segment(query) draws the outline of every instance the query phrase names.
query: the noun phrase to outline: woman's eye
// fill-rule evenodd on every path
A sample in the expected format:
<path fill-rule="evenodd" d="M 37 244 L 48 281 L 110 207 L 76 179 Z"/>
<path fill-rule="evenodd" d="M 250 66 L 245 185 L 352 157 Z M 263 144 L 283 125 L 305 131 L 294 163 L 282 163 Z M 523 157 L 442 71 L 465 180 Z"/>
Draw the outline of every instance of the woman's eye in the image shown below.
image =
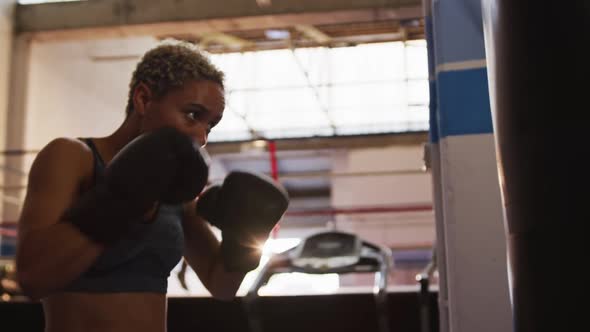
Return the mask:
<path fill-rule="evenodd" d="M 187 113 L 187 117 L 192 120 L 197 120 L 198 118 L 198 113 L 193 111 L 194 112 L 189 112 Z"/>

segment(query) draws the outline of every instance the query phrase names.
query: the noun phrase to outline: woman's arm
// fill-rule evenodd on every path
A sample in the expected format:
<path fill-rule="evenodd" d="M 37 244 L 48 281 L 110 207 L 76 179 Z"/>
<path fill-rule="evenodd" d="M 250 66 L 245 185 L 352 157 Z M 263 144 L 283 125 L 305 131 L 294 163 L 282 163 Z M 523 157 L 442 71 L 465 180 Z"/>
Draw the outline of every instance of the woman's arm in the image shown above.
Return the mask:
<path fill-rule="evenodd" d="M 224 268 L 220 254 L 220 244 L 211 229 L 209 224 L 202 218 L 197 215 L 195 211 L 195 200 L 185 205 L 183 225 L 185 236 L 185 259 L 214 298 L 228 301 L 233 299 L 243 280 L 245 273 L 241 272 L 227 272 Z"/>
<path fill-rule="evenodd" d="M 26 198 L 20 215 L 16 258 L 17 279 L 25 294 L 34 299 L 41 298 L 62 288 L 86 270 L 102 252 L 102 247 L 91 241 L 70 224 L 59 221 L 65 210 L 70 207 L 79 194 L 82 178 L 91 171 L 93 166 L 91 153 L 83 143 L 72 139 L 60 138 L 51 142 L 39 152 L 30 170 Z"/>

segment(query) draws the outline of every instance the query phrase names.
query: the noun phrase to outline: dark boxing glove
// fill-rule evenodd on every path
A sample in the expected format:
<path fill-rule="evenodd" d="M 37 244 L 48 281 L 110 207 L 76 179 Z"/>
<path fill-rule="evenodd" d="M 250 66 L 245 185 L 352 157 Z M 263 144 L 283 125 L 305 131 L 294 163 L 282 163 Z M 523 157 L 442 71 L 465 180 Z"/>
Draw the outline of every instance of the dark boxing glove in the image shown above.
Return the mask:
<path fill-rule="evenodd" d="M 223 185 L 215 185 L 207 189 L 198 199 L 196 208 L 198 214 L 222 231 L 221 254 L 225 267 L 228 271 L 247 272 L 256 268 L 259 264 L 261 256 L 261 246 L 267 239 L 270 232 L 284 214 L 289 204 L 289 198 L 285 189 L 270 178 L 263 175 L 246 172 L 232 172 L 224 180 Z"/>
<path fill-rule="evenodd" d="M 208 157 L 202 148 L 195 146 L 190 138 L 175 129 L 166 127 L 140 135 L 128 144 L 115 156 L 106 169 L 103 177 L 97 181 L 94 187 L 84 193 L 76 203 L 65 213 L 64 220 L 73 224 L 84 234 L 94 241 L 103 244 L 111 244 L 130 232 L 134 224 L 144 221 L 144 215 L 158 203 L 171 204 L 180 204 L 196 197 L 203 189 L 207 182 L 208 174 Z"/>

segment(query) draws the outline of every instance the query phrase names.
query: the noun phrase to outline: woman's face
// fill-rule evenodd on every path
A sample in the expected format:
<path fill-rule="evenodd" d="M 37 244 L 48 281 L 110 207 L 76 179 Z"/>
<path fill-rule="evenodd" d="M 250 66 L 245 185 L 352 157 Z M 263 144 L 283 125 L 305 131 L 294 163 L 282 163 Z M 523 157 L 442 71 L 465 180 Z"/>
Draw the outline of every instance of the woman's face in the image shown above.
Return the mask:
<path fill-rule="evenodd" d="M 225 106 L 224 91 L 220 84 L 206 80 L 189 80 L 182 87 L 171 91 L 159 98 L 154 98 L 147 86 L 141 84 L 136 88 L 136 92 L 134 97 L 135 109 L 141 117 L 141 132 L 151 131 L 166 126 L 174 127 L 192 138 L 202 146 L 206 145 L 209 131 L 221 120 Z"/>

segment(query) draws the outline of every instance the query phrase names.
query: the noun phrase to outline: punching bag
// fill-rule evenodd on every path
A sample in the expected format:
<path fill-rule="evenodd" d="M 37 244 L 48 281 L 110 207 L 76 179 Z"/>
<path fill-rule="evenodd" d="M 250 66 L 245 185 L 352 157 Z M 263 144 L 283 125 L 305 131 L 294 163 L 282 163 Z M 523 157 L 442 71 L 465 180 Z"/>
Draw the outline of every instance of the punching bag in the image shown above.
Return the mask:
<path fill-rule="evenodd" d="M 510 288 L 515 332 L 544 331 L 590 331 L 590 299 L 587 295 L 588 277 L 584 272 L 590 246 L 582 244 L 589 241 L 586 224 L 590 223 L 590 168 L 583 163 L 589 151 L 586 141 L 590 132 L 590 125 L 582 121 L 590 110 L 590 51 L 590 1 L 482 0 L 490 92 L 507 239 Z"/>

